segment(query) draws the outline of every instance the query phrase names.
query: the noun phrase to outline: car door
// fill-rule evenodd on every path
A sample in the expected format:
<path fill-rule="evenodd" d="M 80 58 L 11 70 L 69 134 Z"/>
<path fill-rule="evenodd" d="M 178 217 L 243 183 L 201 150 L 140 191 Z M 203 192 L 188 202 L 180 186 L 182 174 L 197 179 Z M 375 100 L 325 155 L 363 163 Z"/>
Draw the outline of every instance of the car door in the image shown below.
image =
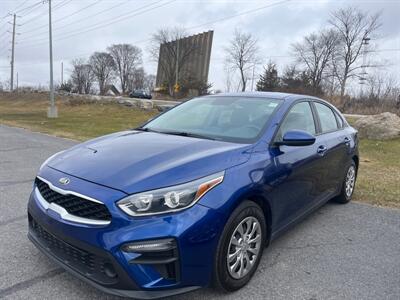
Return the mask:
<path fill-rule="evenodd" d="M 324 171 L 323 161 L 317 152 L 318 146 L 314 144 L 306 146 L 281 146 L 271 148 L 273 157 L 273 166 L 267 171 L 270 175 L 270 179 L 267 183 L 271 188 L 269 193 L 272 203 L 274 212 L 273 227 L 279 230 L 284 228 L 303 214 L 308 210 L 312 208 L 319 195 L 320 174 Z M 301 101 L 293 105 L 285 116 L 275 137 L 274 142 L 278 142 L 282 140 L 283 135 L 290 130 L 302 130 L 314 135 L 317 135 L 317 124 L 309 101 Z"/>
<path fill-rule="evenodd" d="M 336 193 L 342 182 L 343 178 L 344 170 L 346 166 L 347 155 L 350 138 L 346 136 L 345 131 L 340 128 L 340 125 L 333 109 L 326 104 L 321 102 L 315 101 L 313 104 L 319 125 L 319 133 L 316 138 L 316 142 L 318 145 L 319 154 L 324 158 L 327 172 L 322 173 L 320 189 L 321 194 L 318 200 L 323 201 L 332 196 Z"/>

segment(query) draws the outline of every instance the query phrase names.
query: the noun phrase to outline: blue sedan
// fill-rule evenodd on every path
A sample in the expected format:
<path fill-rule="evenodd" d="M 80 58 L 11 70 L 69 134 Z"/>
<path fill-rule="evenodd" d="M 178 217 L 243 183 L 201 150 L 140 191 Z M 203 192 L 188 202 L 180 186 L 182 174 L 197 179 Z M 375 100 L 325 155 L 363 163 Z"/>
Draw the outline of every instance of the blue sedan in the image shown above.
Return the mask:
<path fill-rule="evenodd" d="M 29 237 L 34 244 L 57 263 L 76 276 L 102 290 L 115 295 L 147 299 L 182 293 L 212 284 L 224 291 L 234 291 L 246 285 L 256 271 L 265 247 L 291 226 L 331 199 L 341 203 L 349 202 L 353 194 L 359 161 L 357 131 L 350 126 L 338 110 L 327 102 L 311 96 L 262 92 L 254 93 L 221 94 L 192 99 L 162 114 L 138 128 L 108 135 L 86 142 L 54 155 L 44 162 L 38 173 L 28 205 Z"/>

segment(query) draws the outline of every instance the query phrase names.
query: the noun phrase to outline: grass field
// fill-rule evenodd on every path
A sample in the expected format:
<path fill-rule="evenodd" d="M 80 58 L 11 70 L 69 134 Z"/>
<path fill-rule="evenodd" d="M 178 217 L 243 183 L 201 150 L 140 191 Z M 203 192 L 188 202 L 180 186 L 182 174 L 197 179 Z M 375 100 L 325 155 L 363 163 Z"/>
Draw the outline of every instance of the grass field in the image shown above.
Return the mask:
<path fill-rule="evenodd" d="M 129 108 L 116 104 L 96 104 L 70 103 L 64 100 L 58 102 L 59 118 L 55 119 L 47 119 L 46 115 L 47 103 L 45 96 L 38 94 L 23 95 L 18 97 L 0 93 L 0 123 L 13 126 L 21 127 L 58 136 L 79 140 L 84 140 L 112 132 L 135 127 L 157 114 L 156 110 L 146 111 L 135 108 Z M 381 206 L 387 206 L 400 208 L 400 139 L 386 141 L 360 140 L 360 165 L 356 189 L 354 196 L 355 200 Z"/>
<path fill-rule="evenodd" d="M 146 111 L 137 108 L 125 107 L 119 104 L 111 104 L 93 103 L 85 104 L 81 101 L 69 101 L 65 98 L 58 102 L 59 118 L 55 119 L 47 119 L 47 110 L 48 102 L 45 94 L 23 94 L 19 96 L 0 93 L 0 122 L 8 125 L 26 128 L 32 130 L 78 140 L 84 140 L 120 130 L 136 127 L 149 119 L 158 113 L 156 110 Z"/>
<path fill-rule="evenodd" d="M 400 208 L 400 139 L 386 141 L 364 140 L 360 140 L 360 165 L 356 188 L 354 197 L 356 201 L 365 202 L 376 205 L 383 206 L 388 206 Z"/>

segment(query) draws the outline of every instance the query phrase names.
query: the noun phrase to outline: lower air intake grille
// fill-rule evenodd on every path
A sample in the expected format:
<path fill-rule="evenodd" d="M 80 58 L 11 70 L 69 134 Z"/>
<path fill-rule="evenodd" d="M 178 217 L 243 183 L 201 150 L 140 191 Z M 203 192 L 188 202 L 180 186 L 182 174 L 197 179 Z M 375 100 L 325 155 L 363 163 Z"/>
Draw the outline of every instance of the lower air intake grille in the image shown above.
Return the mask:
<path fill-rule="evenodd" d="M 49 232 L 31 217 L 31 215 L 28 215 L 29 219 L 30 230 L 40 242 L 45 247 L 62 262 L 78 272 L 87 276 L 91 279 L 103 284 L 111 284 L 116 283 L 118 279 L 111 262 L 108 258 L 99 256 L 88 251 L 72 245 L 58 238 Z"/>

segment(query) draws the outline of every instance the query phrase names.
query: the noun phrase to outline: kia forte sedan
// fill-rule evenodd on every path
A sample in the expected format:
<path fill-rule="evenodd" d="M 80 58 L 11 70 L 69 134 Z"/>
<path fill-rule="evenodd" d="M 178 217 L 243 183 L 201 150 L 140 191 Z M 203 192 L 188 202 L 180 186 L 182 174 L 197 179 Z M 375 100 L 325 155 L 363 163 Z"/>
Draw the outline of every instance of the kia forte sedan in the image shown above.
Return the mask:
<path fill-rule="evenodd" d="M 207 96 L 185 102 L 151 120 L 139 128 L 111 134 L 86 142 L 54 155 L 44 162 L 37 175 L 28 205 L 29 237 L 37 247 L 64 268 L 83 280 L 108 293 L 137 298 L 156 298 L 190 291 L 202 287 L 213 285 L 225 291 L 235 291 L 247 284 L 256 271 L 265 248 L 274 239 L 305 216 L 331 199 L 341 203 L 349 202 L 353 194 L 359 161 L 357 133 L 335 107 L 320 99 L 308 96 L 277 93 L 239 93 Z"/>

